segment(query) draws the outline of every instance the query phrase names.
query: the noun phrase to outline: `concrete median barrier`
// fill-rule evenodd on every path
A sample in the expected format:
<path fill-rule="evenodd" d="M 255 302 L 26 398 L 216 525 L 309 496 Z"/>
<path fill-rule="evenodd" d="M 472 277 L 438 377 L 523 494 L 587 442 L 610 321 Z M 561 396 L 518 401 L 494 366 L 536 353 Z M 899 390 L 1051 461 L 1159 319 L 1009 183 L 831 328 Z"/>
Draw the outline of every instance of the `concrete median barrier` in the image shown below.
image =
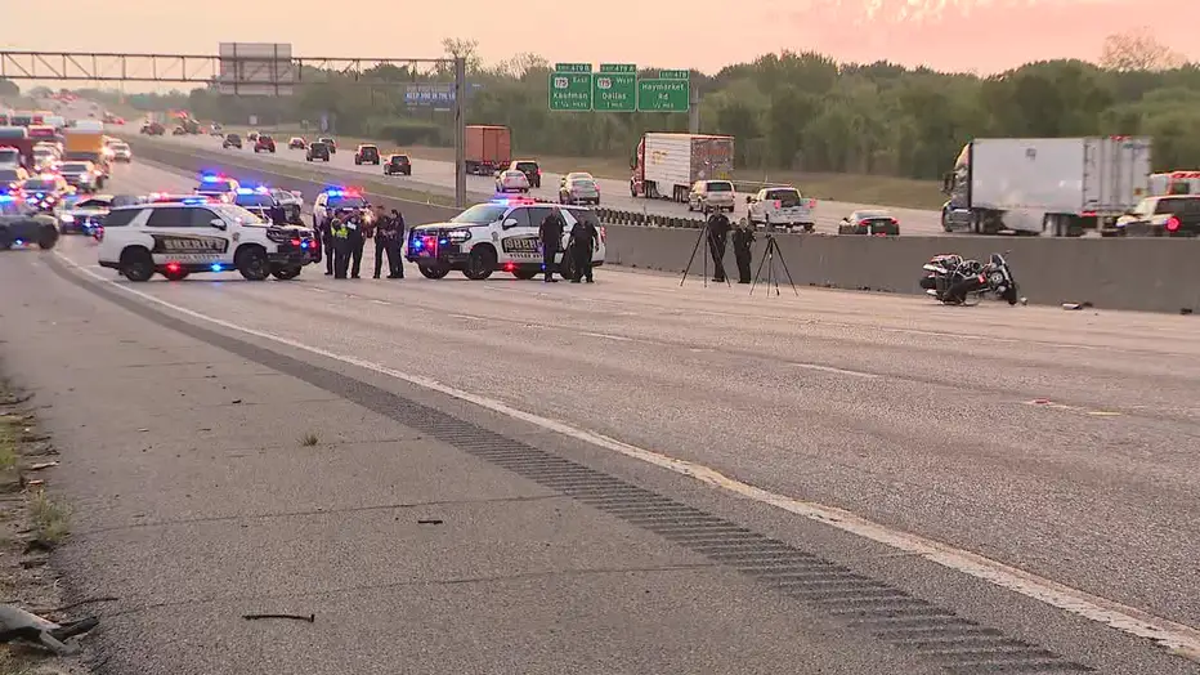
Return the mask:
<path fill-rule="evenodd" d="M 1163 312 L 1200 311 L 1200 240 L 1158 239 L 1078 239 L 970 237 L 865 237 L 781 234 L 776 236 L 783 257 L 797 285 L 923 295 L 918 285 L 922 264 L 937 253 L 954 253 L 984 261 L 993 252 L 1006 253 L 1024 295 L 1034 304 L 1093 303 L 1097 308 Z M 602 207 L 596 210 L 606 225 L 609 263 L 682 274 L 696 245 L 701 219 L 620 211 Z M 259 181 L 304 193 L 307 203 L 331 181 L 288 175 L 289 168 L 256 165 L 252 159 L 163 144 L 129 137 L 136 157 L 190 172 L 222 168 L 244 180 Z M 402 211 L 410 225 L 443 221 L 456 214 L 457 209 L 374 193 L 367 187 L 371 200 Z M 689 273 L 701 275 L 706 247 L 701 244 Z M 754 248 L 754 270 L 766 246 L 762 233 Z M 735 263 L 731 249 L 725 258 L 726 269 L 736 277 Z"/>

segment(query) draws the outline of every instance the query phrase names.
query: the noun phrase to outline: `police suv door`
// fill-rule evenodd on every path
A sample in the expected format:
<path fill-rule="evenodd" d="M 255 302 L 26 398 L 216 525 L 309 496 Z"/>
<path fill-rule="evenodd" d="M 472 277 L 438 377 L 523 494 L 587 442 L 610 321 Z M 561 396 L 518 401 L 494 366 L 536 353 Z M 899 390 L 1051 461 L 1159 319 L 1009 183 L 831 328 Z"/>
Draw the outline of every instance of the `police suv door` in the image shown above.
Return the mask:
<path fill-rule="evenodd" d="M 541 263 L 539 227 L 540 221 L 534 222 L 530 207 L 518 207 L 511 210 L 505 217 L 499 233 L 499 261 L 523 264 Z"/>
<path fill-rule="evenodd" d="M 223 262 L 231 250 L 231 235 L 228 229 L 220 229 L 212 225 L 212 221 L 221 220 L 216 213 L 205 207 L 156 208 L 152 210 L 144 228 L 153 241 L 151 252 L 155 265 L 175 262 L 185 265 Z"/>
<path fill-rule="evenodd" d="M 528 211 L 530 220 L 532 225 L 532 232 L 533 236 L 539 243 L 539 251 L 537 261 L 540 265 L 541 260 L 540 247 L 540 226 L 544 219 L 552 213 L 553 207 L 546 205 L 537 205 L 539 206 L 523 207 Z M 556 255 L 556 262 L 561 261 L 571 226 L 573 222 L 566 209 L 561 209 L 561 213 L 563 213 L 566 224 L 563 231 L 563 235 L 559 242 L 558 251 Z"/>

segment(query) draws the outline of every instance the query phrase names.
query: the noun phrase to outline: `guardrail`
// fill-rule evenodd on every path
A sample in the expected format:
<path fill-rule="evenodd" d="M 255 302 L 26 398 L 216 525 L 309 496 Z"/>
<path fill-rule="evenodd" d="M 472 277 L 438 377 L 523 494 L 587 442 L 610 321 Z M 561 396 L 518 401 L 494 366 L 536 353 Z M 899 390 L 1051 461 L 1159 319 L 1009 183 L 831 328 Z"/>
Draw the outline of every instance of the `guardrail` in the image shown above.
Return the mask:
<path fill-rule="evenodd" d="M 1064 239 L 1055 238 L 931 237 L 911 236 L 892 237 L 781 235 L 776 238 L 796 285 L 923 295 L 918 283 L 922 264 L 935 254 L 954 252 L 981 260 L 997 250 L 1007 251 L 1022 292 L 1032 304 L 1091 303 L 1097 308 L 1163 312 L 1200 311 L 1200 240 L 1148 238 Z M 679 273 L 687 266 L 703 221 L 699 219 L 624 211 L 601 207 L 596 210 L 606 228 L 609 263 Z M 131 144 L 136 156 L 194 174 L 229 161 L 227 156 L 133 138 Z M 287 166 L 237 164 L 237 176 L 313 195 L 330 182 L 287 175 Z M 373 201 L 402 211 L 410 224 L 442 222 L 459 213 L 459 209 L 373 193 L 367 190 Z M 690 273 L 701 273 L 703 249 L 692 262 Z M 761 236 L 753 249 L 756 266 L 763 251 L 764 242 Z M 731 250 L 724 261 L 727 271 L 736 269 Z"/>

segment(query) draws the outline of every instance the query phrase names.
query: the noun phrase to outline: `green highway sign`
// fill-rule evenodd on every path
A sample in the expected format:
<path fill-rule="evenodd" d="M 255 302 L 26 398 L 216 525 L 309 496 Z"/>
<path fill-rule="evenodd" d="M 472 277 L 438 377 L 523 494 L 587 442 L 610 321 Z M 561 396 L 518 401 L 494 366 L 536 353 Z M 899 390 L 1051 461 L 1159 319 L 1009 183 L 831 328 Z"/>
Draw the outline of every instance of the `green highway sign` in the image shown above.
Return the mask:
<path fill-rule="evenodd" d="M 661 78 L 637 80 L 637 110 L 644 112 L 688 112 L 690 108 L 690 81 L 685 79 L 670 79 Z"/>
<path fill-rule="evenodd" d="M 599 73 L 609 73 L 636 74 L 636 64 L 601 64 L 599 68 Z"/>
<path fill-rule="evenodd" d="M 659 79 L 670 80 L 690 80 L 690 71 L 686 70 L 659 70 Z"/>
<path fill-rule="evenodd" d="M 637 108 L 637 81 L 636 72 L 619 72 L 607 73 L 603 72 L 592 75 L 592 94 L 593 110 L 601 112 L 635 112 Z"/>
<path fill-rule="evenodd" d="M 593 70 L 591 64 L 577 63 L 557 63 L 554 68 L 555 72 L 570 73 L 589 73 Z"/>
<path fill-rule="evenodd" d="M 562 71 L 550 73 L 549 78 L 549 107 L 551 111 L 592 111 L 593 81 L 593 75 L 589 72 Z"/>

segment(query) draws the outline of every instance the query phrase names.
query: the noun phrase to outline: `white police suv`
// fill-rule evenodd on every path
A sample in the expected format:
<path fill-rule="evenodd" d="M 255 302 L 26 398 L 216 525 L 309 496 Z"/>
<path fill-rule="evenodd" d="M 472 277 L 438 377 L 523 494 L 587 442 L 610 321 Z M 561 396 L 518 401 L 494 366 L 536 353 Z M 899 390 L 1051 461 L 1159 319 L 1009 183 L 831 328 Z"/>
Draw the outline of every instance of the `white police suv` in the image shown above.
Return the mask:
<path fill-rule="evenodd" d="M 238 271 L 245 279 L 259 281 L 272 275 L 281 280 L 292 279 L 299 275 L 303 266 L 315 261 L 317 250 L 312 231 L 296 226 L 273 225 L 240 206 L 199 198 L 170 203 L 151 203 L 112 209 L 105 217 L 98 235 L 100 242 L 98 249 L 100 266 L 117 270 L 132 282 L 148 281 L 156 272 L 173 281 L 181 280 L 193 273 L 206 272 Z"/>
<path fill-rule="evenodd" d="M 542 271 L 542 256 L 540 248 L 539 226 L 555 206 L 525 198 L 517 199 L 498 198 L 489 202 L 473 206 L 446 222 L 413 227 L 407 235 L 405 259 L 417 264 L 423 276 L 432 279 L 444 278 L 451 270 L 458 270 L 471 280 L 485 280 L 496 270 L 508 272 L 519 279 L 531 279 Z M 560 206 L 566 225 L 557 260 L 562 276 L 571 276 L 570 259 L 562 254 L 572 229 L 578 222 L 591 222 L 599 234 L 599 250 L 593 253 L 593 265 L 604 265 L 606 250 L 606 233 L 595 213 L 584 207 Z"/>

